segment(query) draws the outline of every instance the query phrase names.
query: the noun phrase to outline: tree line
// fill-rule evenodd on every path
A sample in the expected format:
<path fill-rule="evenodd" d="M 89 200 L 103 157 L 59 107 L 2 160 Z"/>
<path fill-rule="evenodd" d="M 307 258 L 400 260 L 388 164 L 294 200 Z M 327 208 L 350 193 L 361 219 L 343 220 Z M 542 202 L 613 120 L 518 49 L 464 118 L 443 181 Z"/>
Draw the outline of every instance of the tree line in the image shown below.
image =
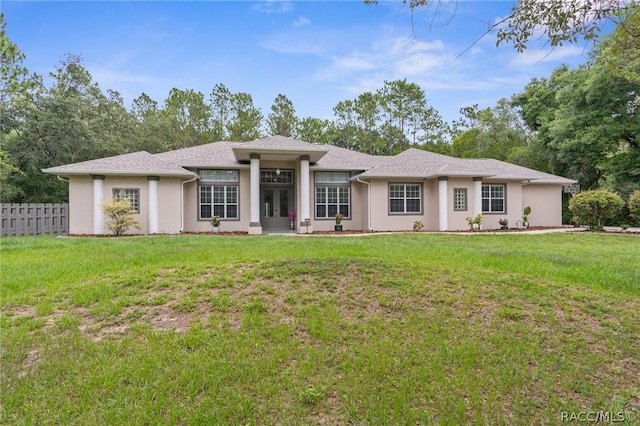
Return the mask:
<path fill-rule="evenodd" d="M 384 81 L 379 89 L 338 102 L 333 109 L 333 120 L 297 116 L 293 102 L 283 94 L 277 95 L 266 117 L 254 104 L 251 94 L 231 91 L 222 83 L 215 84 L 208 94 L 188 89 L 172 88 L 162 105 L 143 92 L 127 107 L 119 91 L 101 89 L 84 66 L 80 57 L 69 54 L 50 72 L 51 84 L 45 85 L 41 77 L 29 72 L 24 65 L 24 54 L 7 37 L 2 16 L 2 82 L 0 97 L 2 102 L 0 164 L 0 197 L 3 202 L 60 202 L 68 199 L 67 186 L 52 176 L 43 174 L 40 169 L 64 164 L 143 150 L 153 153 L 194 146 L 222 140 L 245 141 L 276 134 L 316 143 L 325 143 L 372 154 L 390 155 L 412 147 L 464 158 L 494 158 L 579 180 L 584 189 L 600 187 L 616 191 L 625 197 L 640 185 L 640 38 L 631 35 L 640 31 L 640 16 L 636 7 L 625 22 L 595 48 L 589 61 L 576 69 L 560 66 L 549 77 L 532 79 L 522 91 L 487 108 L 472 105 L 461 109 L 459 119 L 446 123 L 418 85 L 406 80 Z"/>

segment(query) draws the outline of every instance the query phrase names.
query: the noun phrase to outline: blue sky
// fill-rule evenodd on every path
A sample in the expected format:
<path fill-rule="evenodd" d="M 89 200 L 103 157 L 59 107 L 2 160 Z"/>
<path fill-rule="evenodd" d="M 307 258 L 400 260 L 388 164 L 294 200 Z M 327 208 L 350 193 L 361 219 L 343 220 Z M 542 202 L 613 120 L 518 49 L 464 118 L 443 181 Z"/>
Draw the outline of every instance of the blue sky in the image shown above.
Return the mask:
<path fill-rule="evenodd" d="M 291 99 L 299 117 L 333 118 L 332 108 L 340 101 L 354 98 L 360 93 L 379 89 L 385 80 L 406 79 L 424 88 L 429 103 L 448 121 L 458 118 L 459 108 L 477 103 L 482 107 L 493 107 L 498 99 L 520 92 L 532 77 L 548 77 L 553 69 L 564 63 L 575 66 L 588 60 L 589 45 L 570 45 L 551 50 L 533 48 L 520 55 L 509 45 L 495 47 L 495 34 L 490 34 L 473 44 L 486 30 L 487 24 L 507 15 L 513 2 L 469 1 L 441 2 L 439 12 L 433 8 L 420 10 L 412 16 L 409 8 L 400 1 L 382 2 L 377 6 L 365 6 L 362 1 L 294 1 L 98 2 L 86 1 L 64 2 L 53 1 L 39 2 L 2 0 L 9 37 L 27 57 L 25 65 L 33 72 L 47 76 L 67 53 L 82 55 L 85 66 L 103 90 L 112 89 L 121 92 L 127 105 L 144 91 L 162 105 L 172 87 L 201 91 L 207 96 L 216 83 L 223 83 L 233 92 L 248 92 L 266 117 L 276 96 L 281 93 Z"/>

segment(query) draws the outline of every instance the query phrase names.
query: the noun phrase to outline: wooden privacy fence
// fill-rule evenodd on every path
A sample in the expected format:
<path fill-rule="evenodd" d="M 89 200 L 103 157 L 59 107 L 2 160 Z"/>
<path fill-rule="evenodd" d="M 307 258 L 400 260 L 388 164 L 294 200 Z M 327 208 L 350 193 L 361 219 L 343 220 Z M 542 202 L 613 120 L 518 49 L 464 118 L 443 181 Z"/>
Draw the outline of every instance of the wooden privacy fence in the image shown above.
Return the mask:
<path fill-rule="evenodd" d="M 17 236 L 30 235 L 53 234 L 59 235 L 68 233 L 68 220 L 69 204 L 3 204 L 0 205 L 1 211 L 1 236 Z"/>

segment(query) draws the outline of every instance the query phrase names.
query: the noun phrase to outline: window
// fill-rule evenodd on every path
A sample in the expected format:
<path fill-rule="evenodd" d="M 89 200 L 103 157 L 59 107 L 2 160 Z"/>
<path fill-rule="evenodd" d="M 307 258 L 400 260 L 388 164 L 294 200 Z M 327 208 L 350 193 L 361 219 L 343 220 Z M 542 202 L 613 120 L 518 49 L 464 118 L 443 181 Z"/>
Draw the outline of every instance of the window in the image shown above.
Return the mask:
<path fill-rule="evenodd" d="M 421 197 L 422 193 L 420 184 L 389 184 L 389 211 L 391 214 L 410 213 L 422 213 L 422 204 Z"/>
<path fill-rule="evenodd" d="M 112 196 L 113 200 L 123 200 L 125 199 L 129 201 L 131 209 L 135 211 L 136 213 L 140 213 L 139 194 L 139 188 L 113 188 L 112 192 Z"/>
<path fill-rule="evenodd" d="M 336 214 L 339 213 L 346 219 L 350 218 L 350 172 L 315 172 L 315 215 L 317 219 L 334 219 Z"/>
<path fill-rule="evenodd" d="M 260 172 L 260 180 L 262 184 L 293 184 L 293 170 L 283 170 L 277 169 L 273 170 L 265 169 L 261 169 Z"/>
<path fill-rule="evenodd" d="M 483 213 L 505 213 L 505 184 L 486 185 L 486 184 L 482 186 L 482 209 Z"/>
<path fill-rule="evenodd" d="M 202 181 L 225 182 L 238 182 L 238 170 L 200 170 L 199 172 L 200 180 Z"/>
<path fill-rule="evenodd" d="M 454 188 L 453 195 L 454 211 L 467 211 L 467 188 Z"/>
<path fill-rule="evenodd" d="M 200 179 L 199 190 L 199 218 L 205 220 L 211 219 L 214 215 L 224 219 L 239 219 L 238 198 L 238 170 L 199 170 Z"/>

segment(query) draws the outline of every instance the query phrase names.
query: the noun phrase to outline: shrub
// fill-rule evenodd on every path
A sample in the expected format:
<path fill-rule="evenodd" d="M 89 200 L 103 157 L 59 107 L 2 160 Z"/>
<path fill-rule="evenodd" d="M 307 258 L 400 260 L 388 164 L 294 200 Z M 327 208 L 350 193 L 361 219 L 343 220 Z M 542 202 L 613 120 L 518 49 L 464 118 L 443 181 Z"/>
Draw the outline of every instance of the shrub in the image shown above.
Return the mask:
<path fill-rule="evenodd" d="M 583 224 L 587 225 L 592 229 L 596 229 L 601 230 L 606 222 L 616 216 L 624 206 L 624 202 L 618 194 L 602 189 L 580 192 L 572 198 L 569 204 L 569 208 L 573 214 L 576 221 Z"/>
<path fill-rule="evenodd" d="M 117 236 L 123 235 L 129 228 L 134 227 L 140 229 L 140 223 L 135 217 L 135 211 L 132 210 L 128 199 L 122 199 L 120 200 L 115 200 L 104 202 L 102 205 L 103 212 L 110 220 L 106 225 L 108 229 L 112 231 Z"/>
<path fill-rule="evenodd" d="M 629 197 L 628 205 L 629 213 L 630 218 L 637 224 L 640 224 L 640 188 L 632 193 Z"/>

